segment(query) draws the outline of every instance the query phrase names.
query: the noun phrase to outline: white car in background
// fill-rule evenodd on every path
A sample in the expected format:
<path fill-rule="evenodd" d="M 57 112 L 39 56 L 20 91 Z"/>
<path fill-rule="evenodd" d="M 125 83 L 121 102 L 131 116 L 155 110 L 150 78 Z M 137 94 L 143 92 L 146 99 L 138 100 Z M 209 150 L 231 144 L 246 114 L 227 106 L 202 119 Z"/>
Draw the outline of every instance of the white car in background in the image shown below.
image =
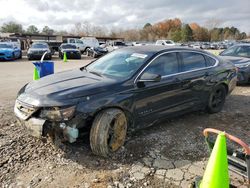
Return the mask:
<path fill-rule="evenodd" d="M 82 37 L 80 40 L 84 43 L 85 47 L 85 52 L 90 48 L 96 48 L 100 46 L 99 43 L 99 41 L 94 37 Z"/>
<path fill-rule="evenodd" d="M 128 46 L 125 44 L 126 43 L 120 40 L 115 40 L 113 41 L 109 41 L 108 44 L 107 48 L 110 53 L 111 51 L 119 49 Z"/>
<path fill-rule="evenodd" d="M 75 38 L 68 38 L 63 42 L 66 43 L 73 45 L 77 47 L 77 49 L 79 49 L 81 53 L 84 53 L 86 50 L 86 46 L 82 40 Z"/>
<path fill-rule="evenodd" d="M 157 40 L 155 44 L 156 45 L 162 45 L 171 46 L 175 46 L 176 44 L 171 40 Z"/>

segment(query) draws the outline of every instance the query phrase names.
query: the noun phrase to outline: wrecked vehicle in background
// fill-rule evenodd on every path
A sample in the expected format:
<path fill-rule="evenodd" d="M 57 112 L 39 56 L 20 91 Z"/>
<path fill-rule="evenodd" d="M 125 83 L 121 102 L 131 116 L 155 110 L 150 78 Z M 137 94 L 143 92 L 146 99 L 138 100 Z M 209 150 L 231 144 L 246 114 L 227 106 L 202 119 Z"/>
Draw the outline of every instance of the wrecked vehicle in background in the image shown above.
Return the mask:
<path fill-rule="evenodd" d="M 134 130 L 152 125 L 166 118 L 197 110 L 206 110 L 210 113 L 215 113 L 220 111 L 224 104 L 226 97 L 234 88 L 236 84 L 237 71 L 234 65 L 219 58 L 207 52 L 187 48 L 159 46 L 154 45 L 150 46 L 143 46 L 123 48 L 108 54 L 86 66 L 78 69 L 66 71 L 45 77 L 37 81 L 34 81 L 26 85 L 19 91 L 14 108 L 15 113 L 22 121 L 35 137 L 39 137 L 48 135 L 59 135 L 62 139 L 70 142 L 74 142 L 82 132 L 90 132 L 90 145 L 93 152 L 98 155 L 106 156 L 118 150 L 124 143 L 126 136 L 128 130 Z"/>
<path fill-rule="evenodd" d="M 225 50 L 218 55 L 222 56 L 220 57 L 232 62 L 238 69 L 238 83 L 241 84 L 245 84 L 250 83 L 250 44 L 237 44 Z"/>

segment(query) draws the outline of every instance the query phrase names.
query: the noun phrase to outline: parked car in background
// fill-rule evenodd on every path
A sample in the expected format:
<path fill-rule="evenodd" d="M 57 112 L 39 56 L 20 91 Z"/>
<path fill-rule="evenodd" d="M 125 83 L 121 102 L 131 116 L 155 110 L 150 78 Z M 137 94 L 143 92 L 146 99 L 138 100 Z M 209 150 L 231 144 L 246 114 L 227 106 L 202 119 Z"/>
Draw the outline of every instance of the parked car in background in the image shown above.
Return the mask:
<path fill-rule="evenodd" d="M 107 48 L 109 52 L 110 51 L 111 51 L 119 49 L 128 46 L 125 44 L 126 43 L 120 40 L 116 40 L 114 41 L 109 41 Z"/>
<path fill-rule="evenodd" d="M 77 49 L 79 49 L 81 53 L 84 53 L 85 52 L 87 47 L 85 43 L 81 40 L 76 38 L 67 38 L 67 39 L 63 41 L 63 43 L 67 43 L 73 45 L 75 45 Z"/>
<path fill-rule="evenodd" d="M 10 60 L 21 59 L 22 57 L 22 53 L 21 49 L 16 46 L 12 43 L 8 42 L 0 42 L 0 60 Z"/>
<path fill-rule="evenodd" d="M 209 49 L 210 48 L 210 44 L 206 42 L 204 43 L 202 43 L 201 48 L 202 49 Z"/>
<path fill-rule="evenodd" d="M 74 45 L 66 43 L 63 43 L 59 48 L 59 58 L 63 59 L 64 55 L 64 53 L 66 53 L 66 57 L 69 59 L 81 59 L 81 53 L 79 49 L 76 49 L 78 48 Z"/>
<path fill-rule="evenodd" d="M 88 48 L 86 53 L 88 57 L 89 56 L 90 56 L 94 58 L 102 56 L 108 53 L 108 51 L 106 47 L 102 48 L 103 47 L 90 47 L 92 48 Z"/>
<path fill-rule="evenodd" d="M 218 45 L 218 49 L 227 49 L 228 47 L 228 45 L 223 43 L 222 43 Z"/>
<path fill-rule="evenodd" d="M 94 48 L 99 47 L 99 41 L 94 37 L 82 37 L 81 40 L 84 44 L 85 45 L 85 49 L 84 52 L 87 52 L 88 49 L 93 47 Z"/>
<path fill-rule="evenodd" d="M 192 48 L 197 49 L 201 49 L 201 44 L 199 43 L 194 43 L 192 46 Z"/>
<path fill-rule="evenodd" d="M 218 44 L 216 43 L 211 43 L 210 45 L 210 49 L 218 49 Z"/>
<path fill-rule="evenodd" d="M 220 53 L 220 56 L 225 59 L 231 61 L 238 69 L 238 83 L 250 83 L 250 44 L 240 44 L 233 46 Z"/>
<path fill-rule="evenodd" d="M 235 66 L 231 63 L 217 57 L 207 52 L 193 49 L 185 48 L 169 47 L 152 45 L 148 46 L 129 47 L 116 50 L 83 67 L 47 76 L 24 86 L 18 93 L 14 109 L 15 113 L 28 128 L 34 136 L 40 137 L 45 136 L 49 133 L 61 135 L 61 138 L 70 142 L 75 142 L 79 135 L 89 135 L 90 145 L 93 152 L 98 155 L 105 156 L 111 155 L 123 145 L 127 134 L 127 130 L 134 130 L 142 128 L 158 123 L 163 120 L 170 117 L 197 110 L 205 110 L 210 113 L 216 113 L 222 110 L 226 97 L 234 88 L 236 84 L 237 75 Z"/>
<path fill-rule="evenodd" d="M 173 46 L 176 44 L 171 40 L 157 40 L 155 44 L 158 45 L 164 45 L 169 46 Z"/>
<path fill-rule="evenodd" d="M 44 42 L 34 42 L 36 43 L 32 43 L 31 47 L 28 50 L 27 54 L 28 60 L 30 60 L 41 59 L 44 53 L 46 52 L 46 54 L 44 58 L 44 59 L 51 60 L 52 58 L 51 50 L 50 49 L 48 44 Z"/>

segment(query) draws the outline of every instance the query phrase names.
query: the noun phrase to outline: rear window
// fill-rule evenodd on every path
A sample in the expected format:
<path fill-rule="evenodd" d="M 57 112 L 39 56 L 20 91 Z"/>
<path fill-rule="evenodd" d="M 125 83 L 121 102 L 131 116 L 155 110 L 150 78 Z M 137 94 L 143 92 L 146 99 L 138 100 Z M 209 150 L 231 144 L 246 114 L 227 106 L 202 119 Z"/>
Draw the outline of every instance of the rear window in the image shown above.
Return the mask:
<path fill-rule="evenodd" d="M 206 67 L 206 62 L 204 56 L 202 54 L 191 52 L 182 52 L 181 54 L 183 61 L 183 71 L 187 71 L 194 70 Z"/>
<path fill-rule="evenodd" d="M 216 64 L 216 60 L 215 59 L 208 56 L 205 56 L 207 64 L 208 67 L 213 66 Z"/>

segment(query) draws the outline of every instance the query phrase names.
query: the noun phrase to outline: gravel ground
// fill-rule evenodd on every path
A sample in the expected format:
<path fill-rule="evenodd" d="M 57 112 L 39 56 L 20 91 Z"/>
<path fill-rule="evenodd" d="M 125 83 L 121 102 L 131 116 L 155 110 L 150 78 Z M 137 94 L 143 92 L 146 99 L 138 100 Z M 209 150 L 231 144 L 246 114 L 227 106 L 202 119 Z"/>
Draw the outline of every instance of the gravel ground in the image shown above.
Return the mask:
<path fill-rule="evenodd" d="M 239 137 L 246 142 L 250 144 L 250 128 L 249 124 L 250 118 L 250 86 L 239 86 L 233 91 L 232 95 L 228 97 L 223 111 L 217 114 L 210 115 L 203 112 L 195 112 L 173 119 L 166 121 L 154 126 L 129 135 L 125 144 L 112 158 L 106 159 L 96 156 L 91 153 L 87 135 L 76 143 L 63 145 L 59 147 L 55 146 L 50 140 L 39 140 L 32 137 L 27 134 L 24 128 L 15 117 L 13 113 L 13 106 L 16 92 L 21 86 L 31 78 L 32 68 L 29 63 L 23 60 L 15 72 L 8 72 L 7 68 L 7 64 L 0 64 L 0 87 L 1 85 L 0 99 L 0 187 L 95 187 L 117 187 L 121 188 L 126 187 L 188 187 L 194 180 L 198 176 L 202 176 L 209 156 L 202 132 L 204 128 L 209 127 L 220 129 Z M 83 60 L 69 64 L 64 64 L 57 60 L 57 71 L 65 70 L 71 67 L 76 67 L 80 66 L 90 60 Z M 240 176 L 230 172 L 232 184 L 239 187 L 246 187 L 246 180 Z M 18 74 L 20 69 L 23 69 L 21 79 Z M 9 87 L 7 94 L 2 88 Z M 18 80 L 10 76 L 15 76 L 21 80 Z"/>

